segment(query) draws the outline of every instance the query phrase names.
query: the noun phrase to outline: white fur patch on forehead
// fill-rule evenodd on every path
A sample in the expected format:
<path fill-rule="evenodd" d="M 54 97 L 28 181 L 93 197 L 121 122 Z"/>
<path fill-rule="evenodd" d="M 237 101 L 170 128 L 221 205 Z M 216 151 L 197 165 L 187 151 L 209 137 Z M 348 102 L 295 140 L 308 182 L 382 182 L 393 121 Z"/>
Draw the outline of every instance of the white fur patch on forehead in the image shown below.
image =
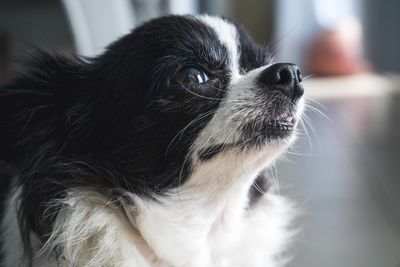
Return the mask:
<path fill-rule="evenodd" d="M 239 76 L 239 58 L 240 58 L 238 46 L 238 36 L 236 27 L 231 23 L 227 21 L 220 17 L 216 17 L 207 15 L 203 15 L 196 17 L 199 19 L 205 24 L 210 27 L 214 30 L 218 37 L 220 42 L 226 47 L 230 55 L 231 64 L 230 69 L 232 73 L 232 80 Z"/>

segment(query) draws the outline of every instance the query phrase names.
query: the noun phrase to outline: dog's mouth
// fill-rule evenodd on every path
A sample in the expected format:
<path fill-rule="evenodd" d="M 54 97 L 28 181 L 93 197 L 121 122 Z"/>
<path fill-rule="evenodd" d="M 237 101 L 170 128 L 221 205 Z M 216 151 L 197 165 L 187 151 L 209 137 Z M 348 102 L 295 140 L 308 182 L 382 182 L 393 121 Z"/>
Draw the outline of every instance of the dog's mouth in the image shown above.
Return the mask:
<path fill-rule="evenodd" d="M 246 123 L 242 129 L 242 134 L 245 140 L 250 140 L 247 142 L 254 144 L 261 145 L 266 142 L 271 141 L 283 141 L 291 136 L 295 128 L 297 122 L 297 118 L 289 112 L 284 113 L 273 117 Z"/>
<path fill-rule="evenodd" d="M 223 144 L 219 144 L 208 147 L 204 149 L 199 152 L 199 158 L 203 160 L 209 159 L 213 157 L 220 152 L 225 149 L 238 148 L 243 148 L 256 146 L 261 146 L 266 143 L 273 141 L 283 141 L 291 136 L 295 128 L 297 123 L 297 118 L 292 115 L 283 114 L 275 117 L 274 119 L 268 120 L 260 126 L 260 123 L 249 123 L 242 129 L 243 139 L 238 142 Z"/>
<path fill-rule="evenodd" d="M 291 115 L 281 115 L 274 119 L 270 120 L 266 122 L 266 128 L 261 130 L 265 130 L 268 135 L 275 135 L 282 136 L 278 134 L 280 133 L 288 133 L 292 132 L 295 126 L 297 121 L 295 117 Z"/>

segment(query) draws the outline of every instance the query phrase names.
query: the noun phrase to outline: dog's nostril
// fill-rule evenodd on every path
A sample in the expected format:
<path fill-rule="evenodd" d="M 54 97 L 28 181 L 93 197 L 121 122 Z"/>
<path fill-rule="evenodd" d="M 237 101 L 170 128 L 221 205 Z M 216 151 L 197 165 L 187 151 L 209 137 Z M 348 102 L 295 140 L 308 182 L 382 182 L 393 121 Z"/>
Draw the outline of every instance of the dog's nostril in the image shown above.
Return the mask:
<path fill-rule="evenodd" d="M 292 73 L 289 69 L 285 68 L 283 68 L 279 71 L 278 76 L 280 77 L 276 84 L 286 84 L 292 82 L 293 78 Z"/>

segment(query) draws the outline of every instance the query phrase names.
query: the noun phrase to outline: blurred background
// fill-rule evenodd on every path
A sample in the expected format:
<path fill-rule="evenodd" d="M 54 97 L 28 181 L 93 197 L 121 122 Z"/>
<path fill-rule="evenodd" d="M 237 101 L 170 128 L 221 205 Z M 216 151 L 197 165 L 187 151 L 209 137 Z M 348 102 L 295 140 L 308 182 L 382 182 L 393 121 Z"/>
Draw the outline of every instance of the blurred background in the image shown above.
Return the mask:
<path fill-rule="evenodd" d="M 332 267 L 400 267 L 400 93 L 400 1 L 392 0 L 221 0 L 0 0 L 0 84 L 13 78 L 20 59 L 25 57 L 32 47 L 50 48 L 66 54 L 78 54 L 86 56 L 94 56 L 102 52 L 104 47 L 145 20 L 170 13 L 185 14 L 209 13 L 232 17 L 244 25 L 256 40 L 271 49 L 277 61 L 294 62 L 301 66 L 306 77 L 305 85 L 308 104 L 299 141 L 271 171 L 271 175 L 280 179 L 281 194 L 288 194 L 298 202 L 302 213 L 298 223 L 302 230 L 296 240 L 291 267 L 317 266 Z"/>

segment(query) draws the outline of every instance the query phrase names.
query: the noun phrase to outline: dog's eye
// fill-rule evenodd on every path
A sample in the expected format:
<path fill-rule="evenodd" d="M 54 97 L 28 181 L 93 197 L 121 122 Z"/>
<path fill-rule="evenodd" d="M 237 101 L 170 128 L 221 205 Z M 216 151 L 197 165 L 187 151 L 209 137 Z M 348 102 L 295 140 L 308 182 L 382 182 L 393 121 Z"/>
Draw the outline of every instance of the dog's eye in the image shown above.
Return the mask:
<path fill-rule="evenodd" d="M 208 81 L 209 77 L 205 74 L 205 72 L 198 68 L 194 67 L 185 67 L 178 72 L 174 79 L 176 83 L 184 85 L 193 85 L 202 84 Z"/>

